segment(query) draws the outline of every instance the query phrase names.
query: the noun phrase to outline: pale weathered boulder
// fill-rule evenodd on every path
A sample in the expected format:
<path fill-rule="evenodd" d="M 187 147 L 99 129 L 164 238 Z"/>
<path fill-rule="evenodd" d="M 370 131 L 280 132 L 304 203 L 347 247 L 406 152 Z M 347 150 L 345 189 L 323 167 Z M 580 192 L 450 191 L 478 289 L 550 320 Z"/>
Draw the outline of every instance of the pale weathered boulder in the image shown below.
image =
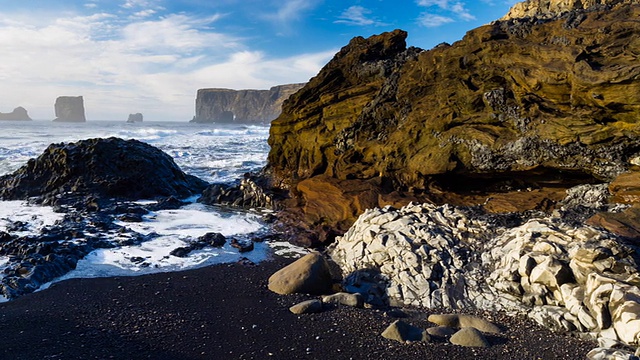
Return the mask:
<path fill-rule="evenodd" d="M 573 277 L 569 268 L 566 264 L 551 256 L 547 256 L 543 262 L 539 264 L 531 271 L 530 280 L 533 283 L 539 283 L 546 286 L 547 288 L 555 290 L 559 289 L 561 285 L 573 281 Z"/>
<path fill-rule="evenodd" d="M 453 344 L 468 347 L 489 347 L 490 345 L 488 341 L 480 331 L 475 328 L 471 327 L 464 327 L 450 337 L 450 342 Z"/>
<path fill-rule="evenodd" d="M 311 300 L 307 300 L 292 306 L 288 309 L 294 314 L 302 314 L 317 313 L 323 311 L 323 306 L 321 301 L 317 299 L 313 299 Z"/>
<path fill-rule="evenodd" d="M 424 330 L 399 320 L 396 320 L 383 331 L 382 336 L 386 338 L 391 340 L 395 340 L 401 342 L 405 342 L 430 341 L 430 337 Z"/>
<path fill-rule="evenodd" d="M 600 347 L 591 350 L 585 357 L 589 360 L 633 360 L 635 357 L 633 353 L 620 349 Z"/>
<path fill-rule="evenodd" d="M 499 327 L 488 321 L 474 316 L 462 314 L 433 314 L 428 317 L 428 321 L 438 325 L 454 328 L 474 328 L 480 331 L 488 333 L 500 333 L 501 331 Z"/>
<path fill-rule="evenodd" d="M 292 263 L 273 274 L 268 281 L 268 288 L 272 291 L 281 294 L 305 293 L 310 294 L 325 294 L 330 292 L 332 287 L 332 278 L 327 260 L 318 253 L 310 253 Z"/>
<path fill-rule="evenodd" d="M 635 286 L 618 283 L 614 287 L 611 293 L 609 303 L 609 310 L 611 313 L 611 320 L 614 328 L 620 340 L 628 344 L 640 345 L 640 288 Z"/>
<path fill-rule="evenodd" d="M 362 295 L 358 293 L 350 294 L 352 293 L 339 292 L 339 293 L 328 295 L 322 297 L 322 302 L 328 304 L 339 304 L 354 307 L 363 307 L 364 303 Z"/>

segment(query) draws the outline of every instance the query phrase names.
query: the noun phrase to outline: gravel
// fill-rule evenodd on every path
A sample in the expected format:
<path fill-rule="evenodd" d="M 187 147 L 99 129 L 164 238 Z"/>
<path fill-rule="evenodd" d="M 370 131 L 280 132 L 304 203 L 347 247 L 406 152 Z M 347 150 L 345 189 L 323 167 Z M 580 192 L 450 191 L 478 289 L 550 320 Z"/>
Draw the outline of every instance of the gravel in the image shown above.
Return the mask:
<path fill-rule="evenodd" d="M 278 295 L 267 290 L 268 276 L 293 260 L 277 258 L 256 265 L 222 264 L 189 271 L 139 276 L 89 279 L 73 279 L 54 284 L 49 289 L 28 295 L 0 305 L 0 359 L 323 359 L 392 359 L 396 358 L 445 359 L 583 359 L 588 351 L 598 345 L 566 335 L 555 334 L 536 325 L 526 318 L 509 317 L 503 314 L 474 312 L 506 329 L 503 334 L 488 337 L 491 346 L 487 348 L 466 348 L 441 342 L 403 344 L 383 338 L 380 334 L 395 319 L 387 315 L 387 309 L 359 309 L 342 306 L 333 306 L 318 314 L 294 315 L 288 311 L 289 306 L 314 297 L 303 295 Z M 434 310 L 402 309 L 409 316 L 402 320 L 423 328 L 431 326 L 425 318 Z"/>

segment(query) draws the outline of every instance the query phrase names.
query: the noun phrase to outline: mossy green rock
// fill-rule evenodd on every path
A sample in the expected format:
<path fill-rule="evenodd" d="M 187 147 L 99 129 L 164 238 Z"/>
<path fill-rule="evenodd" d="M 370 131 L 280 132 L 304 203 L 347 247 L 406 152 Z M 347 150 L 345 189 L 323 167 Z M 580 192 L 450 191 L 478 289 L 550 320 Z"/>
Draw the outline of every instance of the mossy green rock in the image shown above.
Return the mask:
<path fill-rule="evenodd" d="M 368 38 L 355 38 L 345 47 L 302 89 L 285 101 L 282 114 L 272 124 L 270 135 L 269 171 L 276 185 L 289 189 L 302 206 L 313 188 L 297 186 L 303 181 L 318 177 L 340 181 L 376 182 L 378 192 L 370 191 L 370 202 L 381 204 L 385 195 L 395 190 L 407 194 L 437 195 L 433 184 L 450 183 L 449 179 L 458 179 L 460 189 L 472 186 L 475 179 L 492 179 L 500 176 L 527 178 L 529 172 L 557 172 L 553 186 L 569 186 L 565 174 L 572 171 L 594 179 L 609 181 L 630 168 L 628 161 L 640 152 L 640 67 L 638 57 L 640 50 L 640 5 L 620 4 L 605 10 L 578 10 L 543 21 L 532 19 L 496 22 L 473 30 L 453 45 L 444 44 L 428 51 L 405 47 L 406 32 L 397 30 Z M 323 207 L 331 210 L 327 216 L 314 218 L 312 223 L 341 227 L 354 220 L 360 209 L 353 205 L 356 193 L 346 192 L 337 203 L 333 194 L 327 202 L 313 198 L 315 214 L 324 214 Z"/>

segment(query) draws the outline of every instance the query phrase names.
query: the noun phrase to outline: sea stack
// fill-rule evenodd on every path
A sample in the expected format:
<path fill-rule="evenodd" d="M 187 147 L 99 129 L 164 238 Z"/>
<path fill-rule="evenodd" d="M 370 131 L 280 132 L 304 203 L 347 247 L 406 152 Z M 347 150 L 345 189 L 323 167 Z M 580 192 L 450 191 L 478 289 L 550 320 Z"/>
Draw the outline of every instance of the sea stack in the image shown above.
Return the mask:
<path fill-rule="evenodd" d="M 56 99 L 55 106 L 55 111 L 56 119 L 53 121 L 62 122 L 86 122 L 85 112 L 83 100 L 83 96 L 61 96 Z"/>
<path fill-rule="evenodd" d="M 143 114 L 139 113 L 134 113 L 136 114 L 129 114 L 127 121 L 127 123 L 143 122 Z"/>
<path fill-rule="evenodd" d="M 29 116 L 27 111 L 25 108 L 21 107 L 16 107 L 12 112 L 8 113 L 0 113 L 0 120 L 15 121 L 28 121 L 32 120 Z"/>

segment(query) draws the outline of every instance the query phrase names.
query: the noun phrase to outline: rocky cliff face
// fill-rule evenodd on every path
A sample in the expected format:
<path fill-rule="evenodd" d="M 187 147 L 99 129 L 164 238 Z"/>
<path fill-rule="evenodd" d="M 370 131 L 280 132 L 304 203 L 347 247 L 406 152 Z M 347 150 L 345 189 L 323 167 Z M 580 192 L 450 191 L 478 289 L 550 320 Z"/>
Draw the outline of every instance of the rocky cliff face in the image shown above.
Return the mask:
<path fill-rule="evenodd" d="M 205 123 L 256 123 L 269 122 L 276 118 L 280 114 L 283 101 L 301 88 L 305 84 L 289 84 L 285 85 L 275 86 L 268 90 L 242 90 L 220 89 L 201 89 L 197 91 L 196 106 L 196 114 L 192 122 Z"/>
<path fill-rule="evenodd" d="M 638 0 L 527 0 L 514 5 L 510 10 L 508 14 L 504 16 L 501 20 L 506 20 L 533 17 L 544 19 L 552 18 L 560 15 L 564 13 L 576 10 L 602 10 L 608 7 L 620 4 L 638 4 Z"/>
<path fill-rule="evenodd" d="M 345 47 L 303 88 L 284 102 L 283 112 L 272 124 L 270 136 L 269 173 L 276 187 L 289 189 L 292 197 L 291 204 L 303 211 L 302 222 L 312 227 L 345 230 L 363 209 L 388 204 L 398 205 L 413 199 L 463 205 L 480 204 L 490 211 L 520 211 L 530 209 L 548 209 L 565 196 L 565 189 L 578 184 L 610 181 L 633 167 L 632 160 L 640 156 L 640 67 L 639 63 L 640 6 L 613 1 L 605 9 L 573 10 L 543 22 L 532 19 L 496 22 L 468 32 L 465 38 L 451 46 L 444 44 L 428 51 L 405 47 L 406 33 L 398 30 L 369 38 L 355 38 Z"/>
<path fill-rule="evenodd" d="M 17 121 L 27 121 L 32 120 L 29 116 L 27 110 L 22 107 L 16 107 L 12 112 L 8 113 L 0 113 L 0 120 Z"/>
<path fill-rule="evenodd" d="M 85 112 L 83 100 L 83 96 L 61 96 L 56 99 L 55 106 L 55 111 L 56 119 L 53 121 L 64 122 L 86 122 Z"/>

